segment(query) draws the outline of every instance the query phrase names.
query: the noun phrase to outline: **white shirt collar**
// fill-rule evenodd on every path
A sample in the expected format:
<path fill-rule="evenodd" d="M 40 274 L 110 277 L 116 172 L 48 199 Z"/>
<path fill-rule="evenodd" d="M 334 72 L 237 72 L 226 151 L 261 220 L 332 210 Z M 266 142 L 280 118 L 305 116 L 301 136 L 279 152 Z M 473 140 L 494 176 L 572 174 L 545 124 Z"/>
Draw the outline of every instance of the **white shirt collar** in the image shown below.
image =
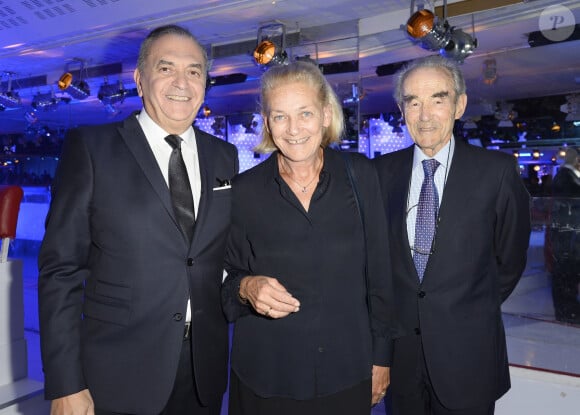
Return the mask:
<path fill-rule="evenodd" d="M 144 108 L 143 108 L 139 114 L 137 114 L 137 118 L 142 128 L 150 143 L 154 143 L 153 137 L 161 137 L 165 138 L 169 133 L 162 128 L 152 119 Z M 179 135 L 187 146 L 193 146 L 195 143 L 195 134 L 194 130 L 191 125 L 186 131 Z M 165 145 L 164 141 L 162 145 Z"/>
<path fill-rule="evenodd" d="M 453 135 L 448 143 L 437 152 L 433 158 L 437 160 L 440 164 L 440 168 L 446 171 L 449 171 L 448 163 L 450 166 L 455 146 L 455 140 Z M 413 170 L 417 168 L 422 168 L 422 161 L 430 158 L 416 145 L 414 147 Z"/>

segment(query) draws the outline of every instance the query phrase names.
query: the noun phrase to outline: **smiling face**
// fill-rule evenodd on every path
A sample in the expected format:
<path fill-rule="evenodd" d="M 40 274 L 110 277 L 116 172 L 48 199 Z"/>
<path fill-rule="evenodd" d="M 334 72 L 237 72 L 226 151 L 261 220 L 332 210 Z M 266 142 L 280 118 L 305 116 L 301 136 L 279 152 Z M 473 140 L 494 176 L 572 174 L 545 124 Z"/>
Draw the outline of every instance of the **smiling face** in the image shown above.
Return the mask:
<path fill-rule="evenodd" d="M 154 41 L 141 71 L 136 69 L 134 75 L 139 95 L 143 100 L 144 107 L 150 117 L 167 132 L 173 134 L 181 134 L 192 125 L 204 98 L 206 79 L 206 71 L 204 57 L 202 50 L 192 39 L 181 35 L 167 34 Z"/>
<path fill-rule="evenodd" d="M 330 124 L 331 111 L 329 106 L 323 106 L 315 89 L 303 82 L 291 82 L 293 83 L 279 85 L 268 92 L 266 97 L 269 113 L 264 115 L 266 126 L 270 131 L 274 143 L 285 158 L 292 162 L 316 162 L 317 151 L 321 146 L 324 130 Z"/>
<path fill-rule="evenodd" d="M 404 116 L 407 128 L 413 140 L 427 156 L 433 157 L 451 138 L 455 120 L 462 116 L 466 107 L 467 96 L 463 94 L 458 97 L 455 96 L 453 81 L 450 75 L 444 69 L 427 67 L 414 69 L 407 77 L 402 86 L 403 101 L 401 110 Z"/>

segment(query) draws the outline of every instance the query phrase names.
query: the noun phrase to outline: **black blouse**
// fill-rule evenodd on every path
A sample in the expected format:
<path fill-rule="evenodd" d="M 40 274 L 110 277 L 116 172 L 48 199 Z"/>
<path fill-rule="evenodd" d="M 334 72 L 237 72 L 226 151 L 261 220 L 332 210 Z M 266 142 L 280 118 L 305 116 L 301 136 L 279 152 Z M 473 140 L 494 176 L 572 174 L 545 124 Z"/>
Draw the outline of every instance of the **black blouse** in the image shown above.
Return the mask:
<path fill-rule="evenodd" d="M 307 213 L 279 173 L 276 153 L 261 164 L 236 177 L 233 182 L 232 222 L 226 257 L 227 276 L 222 289 L 222 301 L 229 321 L 236 321 L 231 360 L 232 368 L 243 382 L 259 395 L 306 399 L 336 393 L 371 377 L 372 365 L 389 366 L 388 333 L 388 257 L 386 225 L 376 173 L 369 160 L 358 154 L 350 154 L 367 224 L 368 275 L 365 279 L 365 257 L 362 225 L 343 157 L 336 150 L 324 149 L 324 167 Z M 242 304 L 238 299 L 239 281 L 246 275 L 264 275 L 276 278 L 301 304 L 300 311 L 281 319 L 271 319 L 255 313 L 251 307 Z"/>

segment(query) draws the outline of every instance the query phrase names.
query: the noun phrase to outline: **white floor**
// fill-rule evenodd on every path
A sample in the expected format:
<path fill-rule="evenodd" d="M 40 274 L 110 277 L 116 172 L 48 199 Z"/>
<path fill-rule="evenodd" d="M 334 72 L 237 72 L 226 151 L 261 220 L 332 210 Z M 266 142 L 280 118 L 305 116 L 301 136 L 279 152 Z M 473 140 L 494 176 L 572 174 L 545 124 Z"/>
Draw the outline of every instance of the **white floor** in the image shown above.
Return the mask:
<path fill-rule="evenodd" d="M 566 325 L 555 321 L 550 291 L 550 279 L 544 267 L 543 254 L 543 231 L 537 229 L 532 235 L 527 268 L 518 286 L 502 308 L 506 330 L 510 362 L 516 369 L 520 366 L 545 370 L 571 375 L 572 380 L 580 379 L 580 326 Z M 35 247 L 27 249 L 20 257 L 24 260 L 25 334 L 28 341 L 29 377 L 39 381 L 43 380 L 39 351 L 37 305 L 37 277 Z M 516 412 L 510 412 L 510 405 L 498 405 L 498 413 L 520 415 Z M 372 415 L 385 414 L 384 404 L 380 404 L 373 409 Z M 523 391 L 516 389 L 520 382 L 515 382 L 509 394 L 517 395 Z M 580 394 L 580 389 L 571 389 L 576 393 Z"/>

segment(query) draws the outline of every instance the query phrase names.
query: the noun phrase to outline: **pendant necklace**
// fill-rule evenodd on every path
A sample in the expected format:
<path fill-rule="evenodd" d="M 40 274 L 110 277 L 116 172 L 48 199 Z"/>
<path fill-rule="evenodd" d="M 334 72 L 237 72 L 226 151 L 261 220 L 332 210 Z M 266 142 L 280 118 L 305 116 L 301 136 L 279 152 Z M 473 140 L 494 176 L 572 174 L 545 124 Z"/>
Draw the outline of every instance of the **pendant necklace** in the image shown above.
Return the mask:
<path fill-rule="evenodd" d="M 320 164 L 317 169 L 316 168 L 317 173 L 315 173 L 312 179 L 305 185 L 300 184 L 300 183 L 293 178 L 290 174 L 282 160 L 280 160 L 280 164 L 282 165 L 284 171 L 288 177 L 289 178 L 300 187 L 300 192 L 304 194 L 306 194 L 310 185 L 311 185 L 318 175 L 320 167 L 321 167 L 322 163 L 322 159 L 321 157 Z"/>

